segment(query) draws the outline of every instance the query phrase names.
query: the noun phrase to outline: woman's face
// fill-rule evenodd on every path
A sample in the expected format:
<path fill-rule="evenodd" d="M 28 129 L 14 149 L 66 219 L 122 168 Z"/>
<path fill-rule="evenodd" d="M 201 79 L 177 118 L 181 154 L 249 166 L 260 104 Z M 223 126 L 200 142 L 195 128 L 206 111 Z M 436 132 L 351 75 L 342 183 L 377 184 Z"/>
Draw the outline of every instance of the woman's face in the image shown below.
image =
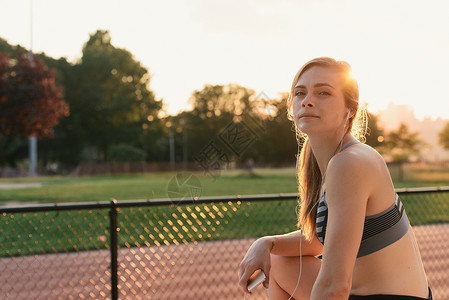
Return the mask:
<path fill-rule="evenodd" d="M 325 133 L 332 134 L 341 133 L 348 114 L 348 110 L 345 104 L 342 88 L 342 79 L 341 72 L 331 67 L 316 66 L 312 66 L 301 75 L 294 88 L 294 96 L 292 104 L 294 120 L 295 124 L 300 131 L 309 135 L 315 133 Z"/>

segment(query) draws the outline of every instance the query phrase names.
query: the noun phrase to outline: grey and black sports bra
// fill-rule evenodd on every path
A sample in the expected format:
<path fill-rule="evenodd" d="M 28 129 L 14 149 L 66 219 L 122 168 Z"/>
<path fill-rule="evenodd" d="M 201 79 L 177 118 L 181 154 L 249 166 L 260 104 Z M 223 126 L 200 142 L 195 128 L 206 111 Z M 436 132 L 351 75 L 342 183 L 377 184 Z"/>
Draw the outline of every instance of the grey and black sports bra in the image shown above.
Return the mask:
<path fill-rule="evenodd" d="M 363 233 L 361 242 L 357 257 L 361 257 L 378 251 L 397 241 L 405 235 L 408 231 L 410 224 L 399 196 L 396 194 L 395 202 L 386 210 L 378 214 L 366 217 L 365 219 Z M 325 193 L 321 196 L 317 211 L 316 225 L 317 237 L 324 246 L 327 224 L 328 208 L 325 199 Z"/>
<path fill-rule="evenodd" d="M 368 216 L 365 219 L 363 233 L 357 257 L 361 257 L 378 251 L 397 241 L 407 233 L 410 225 L 409 221 L 398 195 L 396 194 L 395 202 L 387 209 L 379 214 Z M 323 192 L 317 208 L 316 227 L 317 237 L 324 246 L 326 232 L 328 213 L 328 207 L 325 198 L 325 192 Z M 349 146 L 353 144 L 348 144 L 345 148 Z"/>

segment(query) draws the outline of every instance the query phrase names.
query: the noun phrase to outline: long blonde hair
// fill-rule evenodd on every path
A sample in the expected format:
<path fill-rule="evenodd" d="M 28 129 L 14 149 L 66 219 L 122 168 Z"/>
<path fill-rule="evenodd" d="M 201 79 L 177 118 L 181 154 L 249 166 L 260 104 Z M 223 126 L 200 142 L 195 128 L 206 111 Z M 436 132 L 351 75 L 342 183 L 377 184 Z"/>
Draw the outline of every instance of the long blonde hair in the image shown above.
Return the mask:
<path fill-rule="evenodd" d="M 320 195 L 322 180 L 322 175 L 306 134 L 299 131 L 295 125 L 297 134 L 298 146 L 302 146 L 299 157 L 298 165 L 298 176 L 299 192 L 300 198 L 303 202 L 299 216 L 298 225 L 302 225 L 303 234 L 309 241 L 316 233 L 316 225 L 317 205 L 315 205 Z M 351 67 L 346 61 L 338 61 L 332 58 L 326 57 L 319 57 L 311 60 L 302 66 L 296 74 L 292 84 L 290 94 L 287 100 L 288 118 L 294 122 L 292 106 L 294 95 L 294 89 L 299 79 L 304 72 L 313 66 L 321 66 L 336 69 L 341 75 L 343 79 L 342 87 L 345 103 L 351 114 L 348 120 L 347 131 L 363 142 L 366 131 L 366 113 L 364 109 L 359 109 L 359 91 L 357 81 L 351 75 Z"/>

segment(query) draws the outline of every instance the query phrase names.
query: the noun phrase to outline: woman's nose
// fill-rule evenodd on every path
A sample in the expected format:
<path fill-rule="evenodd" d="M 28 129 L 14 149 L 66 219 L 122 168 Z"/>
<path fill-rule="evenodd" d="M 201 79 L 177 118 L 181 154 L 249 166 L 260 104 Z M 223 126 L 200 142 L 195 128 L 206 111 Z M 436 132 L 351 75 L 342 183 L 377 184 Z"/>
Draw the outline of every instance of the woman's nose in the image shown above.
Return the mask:
<path fill-rule="evenodd" d="M 303 99 L 302 103 L 302 107 L 312 107 L 314 106 L 312 98 L 310 95 L 308 95 Z"/>

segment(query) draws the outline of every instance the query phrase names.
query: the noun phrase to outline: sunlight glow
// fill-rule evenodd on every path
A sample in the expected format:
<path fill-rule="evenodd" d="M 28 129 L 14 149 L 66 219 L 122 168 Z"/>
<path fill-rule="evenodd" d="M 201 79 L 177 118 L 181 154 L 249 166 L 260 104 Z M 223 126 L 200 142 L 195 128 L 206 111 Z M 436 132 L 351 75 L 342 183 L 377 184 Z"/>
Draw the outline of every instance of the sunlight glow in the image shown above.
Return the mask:
<path fill-rule="evenodd" d="M 275 98 L 279 93 L 288 91 L 291 79 L 298 67 L 311 58 L 322 56 L 329 56 L 348 61 L 353 66 L 353 75 L 359 82 L 361 101 L 369 102 L 368 111 L 373 112 L 385 110 L 389 102 L 411 105 L 418 119 L 428 116 L 449 119 L 449 109 L 444 109 L 449 99 L 449 90 L 438 88 L 446 85 L 446 71 L 449 67 L 449 37 L 448 33 L 449 21 L 445 13 L 449 10 L 449 2 L 442 0 L 432 1 L 432 5 L 400 0 L 393 5 L 388 0 L 368 1 L 317 1 L 309 3 L 302 1 L 230 1 L 225 6 L 219 1 L 213 1 L 206 6 L 198 0 L 152 1 L 139 1 L 113 2 L 105 0 L 91 1 L 68 1 L 47 0 L 34 2 L 32 24 L 29 17 L 29 1 L 2 1 L 2 8 L 5 12 L 0 19 L 0 37 L 15 45 L 30 46 L 30 27 L 33 28 L 33 50 L 56 58 L 66 57 L 73 62 L 80 60 L 82 46 L 97 29 L 109 30 L 113 45 L 128 50 L 151 71 L 151 87 L 158 98 L 163 100 L 168 114 L 175 114 L 190 107 L 188 100 L 192 92 L 208 84 L 221 84 L 236 83 Z M 71 7 L 71 14 L 66 14 L 66 7 Z M 415 89 L 419 85 L 426 88 Z M 78 21 L 82 14 L 83 22 Z M 303 12 L 298 19 L 298 12 Z M 166 116 L 161 112 L 159 117 Z"/>

